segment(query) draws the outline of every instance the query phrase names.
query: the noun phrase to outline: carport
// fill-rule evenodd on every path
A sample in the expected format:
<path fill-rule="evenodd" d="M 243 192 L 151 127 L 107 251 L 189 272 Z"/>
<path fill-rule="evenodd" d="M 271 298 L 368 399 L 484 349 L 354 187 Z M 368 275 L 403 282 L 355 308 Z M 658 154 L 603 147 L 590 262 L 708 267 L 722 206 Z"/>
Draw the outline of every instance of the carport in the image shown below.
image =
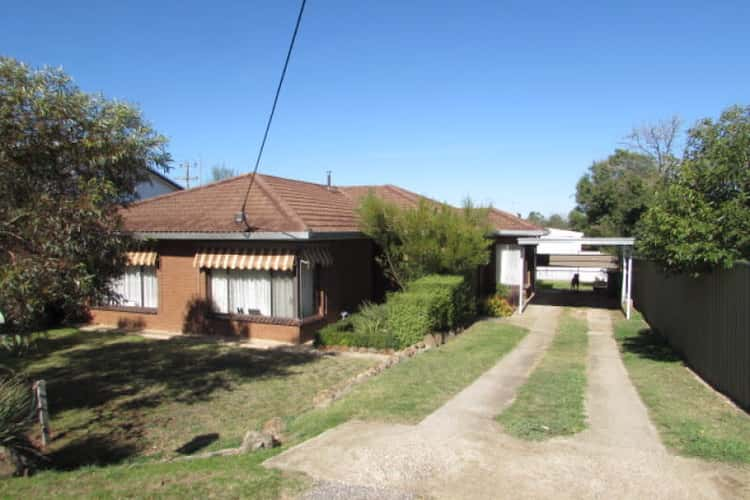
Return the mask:
<path fill-rule="evenodd" d="M 635 238 L 629 237 L 583 237 L 572 240 L 587 248 L 616 248 L 616 256 L 603 255 L 595 257 L 583 255 L 549 255 L 544 264 L 548 266 L 587 268 L 601 268 L 605 266 L 618 272 L 620 277 L 621 284 L 620 299 L 620 306 L 629 320 L 632 309 L 631 291 L 632 283 L 632 255 Z M 535 248 L 541 243 L 557 243 L 566 244 L 572 241 L 568 238 L 559 240 L 547 238 L 542 240 L 539 236 L 533 237 L 518 237 L 518 244 L 522 247 L 531 247 Z M 532 252 L 536 259 L 535 266 L 540 257 L 536 252 Z M 520 303 L 519 311 L 523 311 L 524 303 Z"/>

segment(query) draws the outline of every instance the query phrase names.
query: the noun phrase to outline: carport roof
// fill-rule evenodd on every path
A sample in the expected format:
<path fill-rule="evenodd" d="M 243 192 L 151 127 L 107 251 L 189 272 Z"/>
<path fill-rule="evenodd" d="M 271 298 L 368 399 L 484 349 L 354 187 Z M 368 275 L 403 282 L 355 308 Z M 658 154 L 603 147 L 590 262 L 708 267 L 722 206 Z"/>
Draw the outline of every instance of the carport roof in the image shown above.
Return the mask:
<path fill-rule="evenodd" d="M 633 246 L 635 242 L 635 237 L 592 237 L 570 238 L 551 238 L 529 237 L 520 237 L 517 242 L 521 245 L 537 245 L 541 243 L 580 243 L 584 245 L 599 246 Z"/>

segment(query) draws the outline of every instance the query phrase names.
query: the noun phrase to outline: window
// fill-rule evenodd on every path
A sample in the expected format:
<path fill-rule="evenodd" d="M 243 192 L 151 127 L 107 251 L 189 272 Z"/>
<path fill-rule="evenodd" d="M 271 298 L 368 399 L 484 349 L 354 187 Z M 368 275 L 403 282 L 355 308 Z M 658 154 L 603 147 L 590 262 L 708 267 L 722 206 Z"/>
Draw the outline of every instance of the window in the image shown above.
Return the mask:
<path fill-rule="evenodd" d="M 112 300 L 111 305 L 115 305 L 127 307 L 148 308 L 154 309 L 158 307 L 158 284 L 155 266 L 127 266 L 124 274 L 120 277 L 114 280 L 112 285 L 113 291 L 120 297 Z"/>
<path fill-rule="evenodd" d="M 300 263 L 300 282 L 301 310 L 303 318 L 311 316 L 317 312 L 316 295 L 315 266 L 307 262 L 304 261 Z"/>
<path fill-rule="evenodd" d="M 296 318 L 295 295 L 294 290 L 295 286 L 294 273 L 286 272 L 247 270 L 225 270 L 213 269 L 210 275 L 210 292 L 214 310 L 220 313 L 230 314 L 271 316 L 281 318 Z"/>

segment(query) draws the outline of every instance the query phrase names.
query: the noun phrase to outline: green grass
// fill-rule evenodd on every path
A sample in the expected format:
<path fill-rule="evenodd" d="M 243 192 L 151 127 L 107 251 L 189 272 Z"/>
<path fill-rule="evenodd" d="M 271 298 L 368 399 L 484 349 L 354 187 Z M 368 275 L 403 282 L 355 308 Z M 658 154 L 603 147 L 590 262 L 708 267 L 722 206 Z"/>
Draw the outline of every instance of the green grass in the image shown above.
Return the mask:
<path fill-rule="evenodd" d="M 663 443 L 679 454 L 717 461 L 750 464 L 750 415 L 732 406 L 722 397 L 699 381 L 685 366 L 682 361 L 661 337 L 652 333 L 646 323 L 637 314 L 632 320 L 620 320 L 615 326 L 616 337 L 621 347 L 623 359 L 630 376 L 660 433 Z"/>
<path fill-rule="evenodd" d="M 526 333 L 523 329 L 507 324 L 490 321 L 476 323 L 471 329 L 440 348 L 427 351 L 388 370 L 378 377 L 358 386 L 347 396 L 326 409 L 309 412 L 291 421 L 291 428 L 298 439 L 307 439 L 329 428 L 354 418 L 403 423 L 416 423 L 436 409 L 487 370 L 514 347 Z"/>
<path fill-rule="evenodd" d="M 510 407 L 499 416 L 498 420 L 509 434 L 522 439 L 531 440 L 541 440 L 556 436 L 576 434 L 585 428 L 585 418 L 584 399 L 586 384 L 586 362 L 588 342 L 586 320 L 578 317 L 568 308 L 561 319 L 557 335 L 538 366 L 520 389 L 516 398 Z"/>
<path fill-rule="evenodd" d="M 313 407 L 313 398 L 318 392 L 347 379 L 373 365 L 376 361 L 339 356 L 317 356 L 308 352 L 285 350 L 260 351 L 197 341 L 185 337 L 168 340 L 150 340 L 139 336 L 99 331 L 89 332 L 65 329 L 51 332 L 40 344 L 39 350 L 24 358 L 1 360 L 32 380 L 46 379 L 53 441 L 47 452 L 56 468 L 72 469 L 89 465 L 104 465 L 169 457 L 237 445 L 246 431 L 257 428 L 272 417 L 289 418 Z"/>
<path fill-rule="evenodd" d="M 47 471 L 28 478 L 17 478 L 0 480 L 0 498 L 137 498 L 152 497 L 169 498 L 243 498 L 274 499 L 282 497 L 290 498 L 309 485 L 309 480 L 300 475 L 283 474 L 278 471 L 264 468 L 261 463 L 277 451 L 266 451 L 241 456 L 216 458 L 170 463 L 153 463 L 84 468 L 69 472 Z"/>
<path fill-rule="evenodd" d="M 303 476 L 292 476 L 263 468 L 260 464 L 270 456 L 351 418 L 372 419 L 414 423 L 430 413 L 488 369 L 515 346 L 526 333 L 520 328 L 496 322 L 481 322 L 450 343 L 406 361 L 355 387 L 349 394 L 326 409 L 310 409 L 313 390 L 344 378 L 354 367 L 368 362 L 338 357 L 303 363 L 289 359 L 265 360 L 258 352 L 192 343 L 186 340 L 159 343 L 131 336 L 111 336 L 71 331 L 55 333 L 50 339 L 60 348 L 37 353 L 29 366 L 30 372 L 47 375 L 68 373 L 68 397 L 78 390 L 87 394 L 78 398 L 81 413 L 92 412 L 87 423 L 96 433 L 127 423 L 128 415 L 116 415 L 119 410 L 128 411 L 128 404 L 108 406 L 109 398 L 126 402 L 139 396 L 130 393 L 133 387 L 142 387 L 151 406 L 141 407 L 139 426 L 152 427 L 133 433 L 135 441 L 154 434 L 161 435 L 162 450 L 149 455 L 148 444 L 143 455 L 134 454 L 118 465 L 82 467 L 71 471 L 44 471 L 32 477 L 0 480 L 0 497 L 35 498 L 45 496 L 68 497 L 168 497 L 203 496 L 273 498 L 290 495 L 309 484 Z M 182 462 L 160 463 L 153 459 L 174 454 L 167 442 L 182 442 L 186 437 L 209 432 L 225 433 L 225 426 L 238 430 L 255 427 L 274 407 L 272 413 L 286 417 L 290 440 L 283 448 L 249 455 Z M 82 404 L 96 392 L 85 387 L 92 379 L 101 379 L 97 387 L 110 389 L 107 400 L 97 402 L 109 410 L 98 412 Z M 98 350 L 115 344 L 121 352 L 117 359 L 97 357 Z M 180 400 L 170 404 L 146 389 L 148 384 L 160 386 L 165 398 Z M 189 406 L 202 407 L 207 418 L 197 418 Z M 52 418 L 56 433 L 62 421 Z M 240 440 L 233 432 L 226 443 Z M 182 411 L 193 415 L 190 419 L 177 415 Z M 169 413 L 176 421 L 161 420 Z M 220 378 L 206 384 L 201 379 Z M 117 362 L 131 360 L 118 368 Z"/>
<path fill-rule="evenodd" d="M 538 280 L 535 285 L 537 289 L 542 290 L 560 290 L 571 291 L 571 282 L 563 280 Z M 593 284 L 581 282 L 579 290 L 583 291 L 593 291 Z"/>

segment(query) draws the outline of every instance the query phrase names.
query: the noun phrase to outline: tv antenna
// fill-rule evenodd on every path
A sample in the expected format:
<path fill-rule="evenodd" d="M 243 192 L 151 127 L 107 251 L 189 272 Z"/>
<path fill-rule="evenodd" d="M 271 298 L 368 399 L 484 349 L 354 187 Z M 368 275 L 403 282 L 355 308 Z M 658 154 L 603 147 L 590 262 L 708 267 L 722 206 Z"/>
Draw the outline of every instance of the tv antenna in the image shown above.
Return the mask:
<path fill-rule="evenodd" d="M 186 189 L 190 189 L 190 182 L 193 180 L 199 180 L 199 176 L 190 176 L 190 171 L 191 167 L 195 167 L 197 166 L 196 162 L 192 162 L 186 161 L 182 163 L 181 167 L 185 169 L 185 175 L 182 177 L 177 177 L 176 180 L 184 182 Z"/>

